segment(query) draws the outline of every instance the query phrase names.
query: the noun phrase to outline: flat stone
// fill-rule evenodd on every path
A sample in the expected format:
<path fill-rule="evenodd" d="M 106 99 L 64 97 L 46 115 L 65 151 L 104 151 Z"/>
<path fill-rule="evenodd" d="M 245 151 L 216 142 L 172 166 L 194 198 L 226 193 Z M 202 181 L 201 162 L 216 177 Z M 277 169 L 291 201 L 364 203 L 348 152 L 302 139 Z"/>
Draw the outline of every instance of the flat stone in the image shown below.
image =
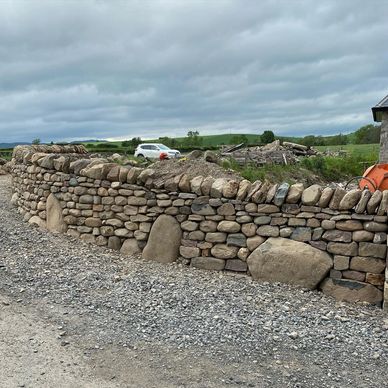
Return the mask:
<path fill-rule="evenodd" d="M 269 238 L 266 242 L 261 245 L 248 257 L 247 261 L 250 273 L 255 280 L 274 282 L 279 282 L 298 285 L 306 288 L 313 289 L 322 281 L 332 266 L 332 260 L 328 254 L 304 243 L 282 238 Z"/>
<path fill-rule="evenodd" d="M 262 184 L 262 183 L 259 179 L 252 184 L 251 185 L 250 189 L 245 199 L 247 201 L 251 201 L 252 196 L 259 190 Z"/>
<path fill-rule="evenodd" d="M 305 226 L 307 222 L 306 219 L 293 217 L 291 218 L 289 218 L 288 223 L 289 226 Z"/>
<path fill-rule="evenodd" d="M 381 287 L 384 286 L 384 281 L 385 277 L 384 274 L 380 274 L 368 273 L 366 275 L 366 282 L 371 284 L 377 286 Z"/>
<path fill-rule="evenodd" d="M 230 260 L 226 260 L 225 270 L 227 270 L 239 272 L 246 272 L 248 267 L 246 262 L 239 259 L 228 259 Z"/>
<path fill-rule="evenodd" d="M 279 207 L 274 205 L 268 204 L 258 204 L 257 207 L 256 212 L 259 213 L 269 214 L 273 213 L 277 213 L 280 211 Z"/>
<path fill-rule="evenodd" d="M 356 256 L 358 253 L 358 244 L 355 242 L 347 243 L 333 242 L 329 242 L 327 246 L 328 253 L 329 252 L 333 254 L 348 256 Z"/>
<path fill-rule="evenodd" d="M 385 269 L 386 265 L 385 260 L 376 258 L 374 257 L 364 257 L 356 256 L 351 259 L 350 265 L 350 269 L 358 271 L 373 273 L 378 273 L 376 274 L 382 273 Z"/>
<path fill-rule="evenodd" d="M 257 229 L 257 234 L 264 237 L 278 237 L 279 235 L 279 228 L 278 226 L 262 225 Z"/>
<path fill-rule="evenodd" d="M 142 255 L 143 259 L 158 261 L 164 263 L 174 262 L 178 257 L 180 244 L 182 236 L 182 233 L 180 225 L 174 217 L 167 215 L 160 215 L 153 224 L 148 239 L 148 241 L 143 251 Z"/>
<path fill-rule="evenodd" d="M 329 230 L 324 233 L 322 237 L 324 240 L 331 241 L 348 243 L 352 241 L 352 233 L 348 231 L 333 230 Z"/>
<path fill-rule="evenodd" d="M 386 232 L 388 229 L 388 225 L 386 224 L 385 224 L 372 221 L 370 222 L 365 222 L 364 225 L 364 229 L 371 232 Z"/>
<path fill-rule="evenodd" d="M 187 231 L 193 231 L 199 228 L 197 227 L 199 226 L 197 222 L 189 221 L 185 221 L 181 223 L 181 226 L 182 230 Z"/>
<path fill-rule="evenodd" d="M 201 269 L 210 270 L 222 271 L 225 267 L 225 260 L 211 257 L 196 257 L 191 259 L 190 265 L 197 268 Z"/>
<path fill-rule="evenodd" d="M 322 192 L 322 188 L 320 185 L 314 184 L 303 191 L 301 200 L 304 205 L 311 206 L 316 205 L 318 201 L 320 198 Z"/>
<path fill-rule="evenodd" d="M 342 271 L 342 277 L 346 279 L 350 279 L 362 282 L 366 281 L 365 280 L 365 273 L 357 271 L 351 270 L 344 270 L 346 271 Z"/>
<path fill-rule="evenodd" d="M 311 232 L 311 228 L 305 227 L 297 227 L 293 232 L 290 238 L 293 240 L 297 241 L 304 242 L 310 241 L 312 236 Z"/>
<path fill-rule="evenodd" d="M 267 194 L 265 202 L 268 204 L 270 204 L 273 200 L 275 196 L 277 190 L 279 186 L 278 184 L 275 184 L 271 186 L 268 191 Z"/>
<path fill-rule="evenodd" d="M 269 216 L 259 216 L 254 218 L 254 223 L 257 225 L 265 225 L 270 224 L 271 221 L 271 217 Z"/>
<path fill-rule="evenodd" d="M 373 241 L 374 235 L 374 233 L 363 230 L 358 230 L 360 231 L 354 231 L 352 235 L 352 237 L 353 241 L 360 242 L 362 242 Z"/>
<path fill-rule="evenodd" d="M 359 245 L 359 256 L 369 256 L 384 259 L 386 258 L 386 254 L 387 246 L 384 244 L 377 244 L 366 242 L 360 242 Z"/>
<path fill-rule="evenodd" d="M 320 250 L 325 251 L 327 250 L 327 243 L 323 241 L 310 241 L 309 244 L 313 247 Z"/>
<path fill-rule="evenodd" d="M 366 302 L 371 304 L 375 304 L 380 305 L 383 299 L 383 293 L 378 289 L 370 284 L 359 282 L 353 280 L 341 279 L 336 279 L 326 278 L 321 287 L 323 292 L 327 295 L 334 297 L 336 300 L 350 302 Z"/>
<path fill-rule="evenodd" d="M 226 233 L 222 232 L 208 232 L 210 233 L 206 233 L 205 240 L 205 241 L 215 243 L 221 243 L 226 241 L 227 235 Z"/>
<path fill-rule="evenodd" d="M 362 230 L 363 228 L 363 226 L 361 222 L 357 220 L 347 220 L 343 221 L 338 221 L 336 224 L 336 228 L 340 230 L 347 231 L 353 231 Z"/>
<path fill-rule="evenodd" d="M 238 247 L 233 246 L 229 246 L 225 244 L 215 244 L 211 249 L 211 253 L 214 257 L 222 259 L 232 259 L 237 257 L 237 253 L 239 249 Z"/>

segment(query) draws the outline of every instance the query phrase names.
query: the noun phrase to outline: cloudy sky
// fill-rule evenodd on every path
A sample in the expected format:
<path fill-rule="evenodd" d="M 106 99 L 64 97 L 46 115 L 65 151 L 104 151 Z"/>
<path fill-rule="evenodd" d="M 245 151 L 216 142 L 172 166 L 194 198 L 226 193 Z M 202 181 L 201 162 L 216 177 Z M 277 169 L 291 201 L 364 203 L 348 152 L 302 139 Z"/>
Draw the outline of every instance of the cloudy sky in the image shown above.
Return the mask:
<path fill-rule="evenodd" d="M 287 0 L 238 0 L 88 1 L 0 0 L 0 142 L 29 141 L 37 137 L 44 141 L 58 141 L 96 138 L 101 139 L 126 139 L 138 136 L 145 138 L 164 136 L 185 135 L 189 129 L 197 129 L 201 134 L 230 133 L 260 133 L 268 128 L 280 135 L 330 134 L 348 132 L 373 121 L 370 108 L 388 93 L 388 0 Z"/>

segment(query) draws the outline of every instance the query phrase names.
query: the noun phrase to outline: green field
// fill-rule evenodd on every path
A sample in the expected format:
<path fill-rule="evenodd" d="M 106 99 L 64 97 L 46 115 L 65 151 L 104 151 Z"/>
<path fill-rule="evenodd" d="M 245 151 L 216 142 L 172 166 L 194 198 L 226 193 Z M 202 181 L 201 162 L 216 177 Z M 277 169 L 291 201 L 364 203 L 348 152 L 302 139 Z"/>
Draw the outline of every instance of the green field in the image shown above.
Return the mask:
<path fill-rule="evenodd" d="M 379 148 L 379 144 L 346 144 L 348 145 L 328 146 L 323 146 L 313 147 L 321 151 L 327 151 L 325 150 L 336 151 L 343 150 L 353 155 L 357 156 L 357 155 L 365 157 L 371 157 L 371 160 L 378 159 Z"/>

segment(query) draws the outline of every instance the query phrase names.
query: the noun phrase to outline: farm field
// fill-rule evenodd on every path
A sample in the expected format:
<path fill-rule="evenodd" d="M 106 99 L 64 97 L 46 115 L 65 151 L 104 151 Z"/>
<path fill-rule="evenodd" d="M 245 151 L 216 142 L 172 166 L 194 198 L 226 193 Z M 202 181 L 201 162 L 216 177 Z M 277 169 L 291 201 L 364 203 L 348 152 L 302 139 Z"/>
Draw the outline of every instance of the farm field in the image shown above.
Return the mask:
<path fill-rule="evenodd" d="M 367 156 L 372 156 L 376 159 L 378 158 L 379 148 L 379 144 L 345 144 L 347 145 L 327 146 L 321 146 L 313 147 L 321 151 L 331 150 L 332 151 L 344 150 L 354 155 Z"/>

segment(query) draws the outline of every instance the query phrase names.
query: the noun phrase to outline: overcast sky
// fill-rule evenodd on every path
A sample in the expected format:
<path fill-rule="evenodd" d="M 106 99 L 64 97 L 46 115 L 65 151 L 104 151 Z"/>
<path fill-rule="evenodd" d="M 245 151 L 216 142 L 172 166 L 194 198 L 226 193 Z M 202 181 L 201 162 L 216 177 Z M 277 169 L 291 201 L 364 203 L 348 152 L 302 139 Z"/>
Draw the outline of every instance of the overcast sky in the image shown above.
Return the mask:
<path fill-rule="evenodd" d="M 230 133 L 260 133 L 269 128 L 279 135 L 333 134 L 350 131 L 373 121 L 370 108 L 388 93 L 388 0 L 265 1 L 261 0 L 225 1 L 221 0 L 107 1 L 8 1 L 0 0 L 0 142 L 29 141 L 38 137 L 43 141 L 64 141 L 84 139 L 127 139 L 137 136 L 148 138 L 163 136 L 185 135 L 189 129 L 197 129 L 201 134 Z"/>

